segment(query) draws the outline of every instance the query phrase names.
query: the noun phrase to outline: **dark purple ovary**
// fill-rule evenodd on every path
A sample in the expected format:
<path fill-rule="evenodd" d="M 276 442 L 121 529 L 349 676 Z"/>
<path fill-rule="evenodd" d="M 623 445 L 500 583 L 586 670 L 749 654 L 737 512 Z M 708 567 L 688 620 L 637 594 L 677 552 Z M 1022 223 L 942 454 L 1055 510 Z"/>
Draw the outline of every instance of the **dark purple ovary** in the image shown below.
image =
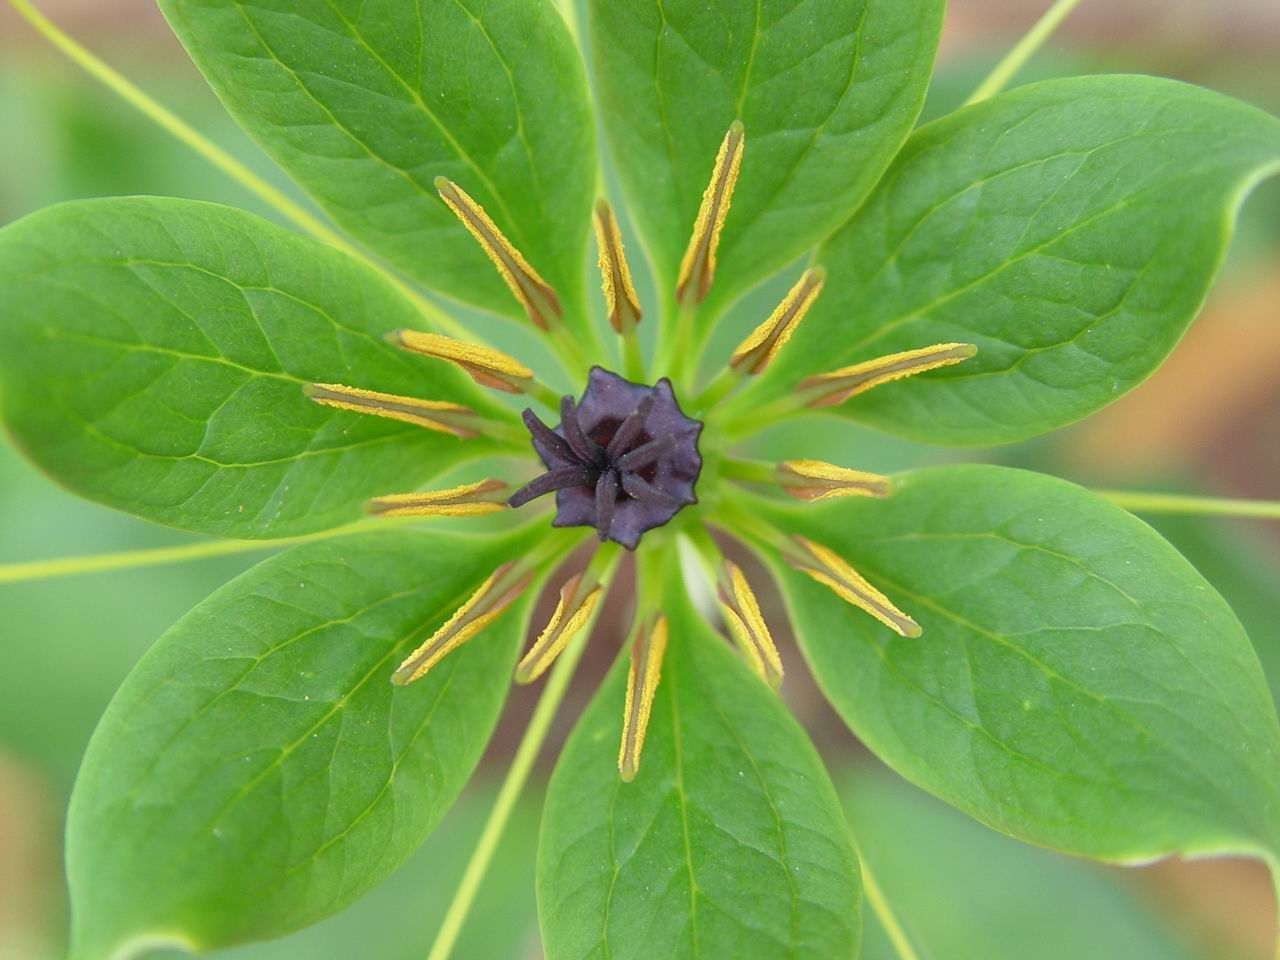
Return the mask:
<path fill-rule="evenodd" d="M 600 540 L 611 540 L 633 550 L 645 531 L 665 524 L 683 507 L 697 502 L 694 490 L 702 465 L 697 443 L 703 424 L 682 414 L 667 378 L 650 387 L 631 382 L 599 367 L 592 367 L 584 394 L 577 404 L 569 395 L 561 399 L 561 422 L 553 431 L 528 408 L 522 414 L 534 447 L 548 471 L 521 488 L 507 501 L 513 508 L 555 491 L 557 508 L 553 526 L 595 526 Z"/>

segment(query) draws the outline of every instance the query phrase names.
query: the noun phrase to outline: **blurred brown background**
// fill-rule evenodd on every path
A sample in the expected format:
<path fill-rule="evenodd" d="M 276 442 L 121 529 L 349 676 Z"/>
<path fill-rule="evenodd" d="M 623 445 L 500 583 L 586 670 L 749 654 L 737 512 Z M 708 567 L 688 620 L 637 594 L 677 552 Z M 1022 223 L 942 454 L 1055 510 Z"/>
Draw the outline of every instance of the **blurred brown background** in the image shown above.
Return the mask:
<path fill-rule="evenodd" d="M 131 663 L 180 614 L 256 557 L 0 586 L 0 960 L 60 956 L 65 928 L 60 849 L 61 820 L 79 756 L 97 717 Z M 1232 497 L 1280 498 L 1280 180 L 1261 186 L 1245 208 L 1228 264 L 1204 314 L 1164 368 L 1149 382 L 1100 414 L 1050 438 L 971 457 L 1030 466 L 1095 486 L 1182 490 Z M 886 780 L 821 700 L 788 645 L 788 699 L 836 771 L 913 817 L 895 847 L 892 818 L 868 820 L 884 837 L 866 846 L 888 859 L 902 854 L 901 877 L 969 877 L 1008 870 L 1007 898 L 980 915 L 982 930 L 1004 943 L 1000 957 L 1072 957 L 1067 921 L 1086 922 L 1111 899 L 1140 919 L 1142 931 L 1117 918 L 1114 943 L 1154 943 L 1150 957 L 1270 958 L 1276 908 L 1264 869 L 1247 862 L 1165 863 L 1145 870 L 1109 871 L 1036 852 L 1023 853 Z M 55 201 L 84 196 L 157 193 L 216 200 L 272 214 L 59 56 L 0 2 L 0 224 Z M 1280 1 L 1271 0 L 1085 0 L 1017 81 L 1081 73 L 1148 72 L 1197 82 L 1280 113 Z M 386 886 L 320 932 L 233 954 L 264 957 L 422 956 L 506 761 L 520 735 L 538 690 L 515 690 L 479 781 L 425 851 Z M 229 122 L 148 0 L 45 0 L 40 8 L 62 27 L 280 187 L 289 186 Z M 45 482 L 0 441 L 0 563 L 171 544 L 191 539 L 76 501 Z M 1280 524 L 1151 518 L 1232 601 L 1257 645 L 1274 690 L 1280 690 Z M 958 105 L 1001 54 L 1049 4 L 1030 0 L 953 0 L 927 115 Z M 458 957 L 539 956 L 531 884 L 539 789 L 533 789 L 502 848 L 481 901 L 507 939 L 475 921 L 464 935 Z M 545 776 L 559 743 L 616 650 L 617 610 L 605 617 L 540 767 Z M 873 469 L 894 469 L 953 456 L 851 431 L 850 460 Z M 922 901 L 901 906 L 908 928 L 943 924 L 937 905 Z M 973 928 L 942 957 L 992 957 Z M 977 915 L 954 884 L 928 896 L 958 899 L 953 912 Z M 866 953 L 873 958 L 890 956 L 871 930 Z M 1138 956 L 1137 948 L 1116 946 L 1116 958 Z"/>

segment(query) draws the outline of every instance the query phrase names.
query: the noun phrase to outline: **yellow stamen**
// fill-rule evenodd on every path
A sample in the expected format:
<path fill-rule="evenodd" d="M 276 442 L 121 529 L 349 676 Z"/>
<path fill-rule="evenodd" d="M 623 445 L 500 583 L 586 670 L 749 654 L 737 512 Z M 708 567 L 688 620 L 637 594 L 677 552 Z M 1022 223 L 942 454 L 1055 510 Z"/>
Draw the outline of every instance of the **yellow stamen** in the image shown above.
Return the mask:
<path fill-rule="evenodd" d="M 910 617 L 897 608 L 888 598 L 869 583 L 843 559 L 828 548 L 797 535 L 794 539 L 804 551 L 800 556 L 786 556 L 792 566 L 828 587 L 847 602 L 860 608 L 903 637 L 919 637 L 922 632 L 920 626 Z"/>
<path fill-rule="evenodd" d="M 722 140 L 708 186 L 704 192 L 690 241 L 679 267 L 676 294 L 678 302 L 697 304 L 703 300 L 712 282 L 716 265 L 716 251 L 739 171 L 745 142 L 743 124 L 735 120 Z"/>
<path fill-rule="evenodd" d="M 612 210 L 606 200 L 600 199 L 596 202 L 593 221 L 598 250 L 598 261 L 609 322 L 618 334 L 628 333 L 640 320 L 642 315 L 626 259 L 619 229 Z"/>
<path fill-rule="evenodd" d="M 514 394 L 523 393 L 534 377 L 533 371 L 505 353 L 437 334 L 402 329 L 393 331 L 387 335 L 388 341 L 404 350 L 452 363 L 481 385 Z"/>
<path fill-rule="evenodd" d="M 476 417 L 475 412 L 464 406 L 442 401 L 431 401 L 334 384 L 315 383 L 304 386 L 304 393 L 316 403 L 357 413 L 368 414 L 409 423 L 435 431 L 450 433 L 461 438 L 478 437 L 477 431 L 467 424 Z"/>
<path fill-rule="evenodd" d="M 845 468 L 821 461 L 805 459 L 783 461 L 776 470 L 778 482 L 785 492 L 800 500 L 811 501 L 850 496 L 887 497 L 892 491 L 892 482 L 887 476 Z"/>
<path fill-rule="evenodd" d="M 793 332 L 818 297 L 825 281 L 825 270 L 818 267 L 806 270 L 772 314 L 738 345 L 728 363 L 733 368 L 744 368 L 742 372 L 753 376 L 763 372 L 790 338 Z"/>
<path fill-rule="evenodd" d="M 622 779 L 630 783 L 637 774 L 653 701 L 660 676 L 660 671 L 668 635 L 668 624 L 665 616 L 660 615 L 650 627 L 641 627 L 633 640 L 624 709 L 624 719 L 619 758 L 619 768 Z"/>
<path fill-rule="evenodd" d="M 974 356 L 978 350 L 975 345 L 962 343 L 943 343 L 915 350 L 897 353 L 807 378 L 798 385 L 797 390 L 802 393 L 814 393 L 814 397 L 806 402 L 808 406 L 818 408 L 836 405 L 882 384 L 959 363 Z"/>
<path fill-rule="evenodd" d="M 731 561 L 725 560 L 724 567 L 727 582 L 718 585 L 718 595 L 725 621 L 739 647 L 753 670 L 773 688 L 778 690 L 783 680 L 783 667 L 778 652 L 754 594 L 741 569 Z"/>
<path fill-rule="evenodd" d="M 499 567 L 445 624 L 403 661 L 391 678 L 395 685 L 406 685 L 421 678 L 444 657 L 478 633 L 499 616 L 526 588 L 531 578 L 529 572 L 513 576 L 514 560 Z"/>
<path fill-rule="evenodd" d="M 507 484 L 494 479 L 486 479 L 475 483 L 467 484 L 443 490 L 387 495 L 371 499 L 366 506 L 368 513 L 381 517 L 473 516 L 500 511 L 506 508 L 504 491 L 508 489 Z"/>
<path fill-rule="evenodd" d="M 548 330 L 553 320 L 561 317 L 562 311 L 556 292 L 541 277 L 504 235 L 482 207 L 457 184 L 443 177 L 436 177 L 435 187 L 445 203 L 479 244 L 498 270 L 503 279 L 532 322 L 541 329 Z"/>
<path fill-rule="evenodd" d="M 517 667 L 516 681 L 523 684 L 532 682 L 548 669 L 568 644 L 588 623 L 603 593 L 602 587 L 598 583 L 589 589 L 583 589 L 582 574 L 572 576 L 562 587 L 556 608 L 549 622 Z"/>

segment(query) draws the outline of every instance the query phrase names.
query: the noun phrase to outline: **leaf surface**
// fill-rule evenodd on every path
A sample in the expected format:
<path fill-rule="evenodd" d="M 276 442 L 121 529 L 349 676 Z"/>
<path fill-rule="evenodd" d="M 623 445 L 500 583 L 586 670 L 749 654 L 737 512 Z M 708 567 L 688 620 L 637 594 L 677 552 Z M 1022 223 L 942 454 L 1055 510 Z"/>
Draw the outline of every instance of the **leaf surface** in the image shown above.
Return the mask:
<path fill-rule="evenodd" d="M 571 323 L 582 323 L 583 260 L 596 174 L 594 136 L 581 61 L 558 13 L 548 0 L 277 0 L 159 0 L 166 18 L 211 86 L 241 125 L 336 221 L 360 241 L 422 283 L 467 303 L 514 316 L 519 309 L 491 264 L 439 198 L 432 181 L 439 175 L 454 180 L 479 203 L 567 303 Z"/>
<path fill-rule="evenodd" d="M 286 933 L 333 913 L 379 882 L 417 847 L 453 802 L 481 755 L 505 697 L 531 594 L 413 685 L 393 688 L 390 675 L 403 657 L 447 619 L 498 565 L 527 549 L 543 530 L 530 528 L 516 535 L 489 540 L 401 531 L 354 536 L 296 547 L 237 577 L 182 619 L 143 657 L 114 698 L 91 741 L 73 795 L 68 822 L 68 868 L 73 906 L 73 957 L 132 956 L 128 945 L 156 939 L 202 950 Z"/>
<path fill-rule="evenodd" d="M 816 751 L 780 701 L 702 621 L 687 603 L 676 564 L 666 592 L 670 634 L 638 775 L 631 784 L 620 780 L 617 765 L 627 667 L 622 657 L 577 725 L 559 760 L 548 793 L 539 852 L 538 886 L 540 921 L 548 960 L 671 958 L 851 958 L 857 955 L 860 889 L 856 860 L 834 791 Z"/>
<path fill-rule="evenodd" d="M 942 19 L 942 0 L 764 0 L 713 5 L 695 0 L 591 0 L 590 11 L 598 100 L 621 180 L 663 288 L 670 291 L 722 138 L 735 118 L 744 121 L 747 145 L 722 240 L 712 298 L 725 303 L 829 234 L 858 207 L 909 133 L 924 100 Z"/>
<path fill-rule="evenodd" d="M 1177 939 L 1167 918 L 1160 917 L 1112 870 L 1031 847 L 990 831 L 894 777 L 856 767 L 855 772 L 838 779 L 841 796 L 857 833 L 864 862 L 870 863 L 889 903 L 921 955 L 952 960 L 1076 960 L 1083 958 L 1124 958 L 1128 960 L 1190 960 L 1192 955 Z M 899 960 L 899 955 L 869 919 L 864 956 L 867 960 Z"/>
<path fill-rule="evenodd" d="M 469 381 L 443 364 L 402 354 L 380 339 L 388 329 L 419 326 L 417 309 L 375 274 L 347 256 L 239 211 L 210 204 L 153 197 L 76 201 L 43 210 L 0 231 L 0 413 L 20 449 L 58 481 L 82 496 L 160 523 L 215 534 L 245 538 L 289 536 L 334 527 L 359 518 L 363 501 L 375 494 L 410 490 L 450 466 L 493 449 L 492 444 L 317 405 L 302 394 L 307 382 L 341 383 L 427 399 L 455 401 L 483 411 L 497 409 Z"/>
<path fill-rule="evenodd" d="M 914 133 L 859 214 L 820 248 L 815 258 L 829 270 L 825 290 L 749 403 L 788 389 L 805 376 L 944 341 L 976 343 L 978 357 L 948 369 L 875 389 L 832 411 L 926 442 L 975 445 L 1020 440 L 1080 419 L 1143 381 L 1169 353 L 1200 309 L 1227 247 L 1238 207 L 1252 185 L 1280 169 L 1280 121 L 1254 108 L 1200 88 L 1149 76 L 1094 76 L 1051 81 L 1022 87 L 930 123 Z"/>
<path fill-rule="evenodd" d="M 1171 854 L 1250 852 L 1274 859 L 1280 837 L 1280 725 L 1255 653 L 1232 611 L 1194 569 L 1147 525 L 1071 483 L 996 466 L 941 467 L 903 475 L 893 497 L 805 510 L 761 504 L 760 509 L 781 526 L 833 548 L 921 624 L 923 636 L 904 640 L 805 575 L 775 562 L 802 649 L 826 695 L 857 736 L 902 775 L 1004 833 L 1061 850 L 1113 861 L 1140 861 Z"/>

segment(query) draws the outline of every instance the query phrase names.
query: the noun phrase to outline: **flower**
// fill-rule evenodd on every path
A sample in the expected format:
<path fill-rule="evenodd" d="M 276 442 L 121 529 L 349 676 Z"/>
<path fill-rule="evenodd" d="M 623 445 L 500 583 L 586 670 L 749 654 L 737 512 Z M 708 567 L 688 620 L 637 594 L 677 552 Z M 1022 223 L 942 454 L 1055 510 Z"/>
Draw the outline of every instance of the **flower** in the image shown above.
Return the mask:
<path fill-rule="evenodd" d="M 782 683 L 783 666 L 755 595 L 741 568 L 724 558 L 706 527 L 717 526 L 727 535 L 745 534 L 695 510 L 704 466 L 698 443 L 706 425 L 683 411 L 705 412 L 773 363 L 822 291 L 827 273 L 817 265 L 805 270 L 773 312 L 733 350 L 722 372 L 693 397 L 681 398 L 667 375 L 648 383 L 626 379 L 598 364 L 592 366 L 580 397 L 554 395 L 524 363 L 495 349 L 434 334 L 390 330 L 388 340 L 403 349 L 453 364 L 479 384 L 499 391 L 530 395 L 560 416 L 552 428 L 529 406 L 522 412 L 532 448 L 546 470 L 512 492 L 507 482 L 488 477 L 448 489 L 377 497 L 368 508 L 376 516 L 465 516 L 523 507 L 555 493 L 554 527 L 592 526 L 600 540 L 643 551 L 645 534 L 678 519 L 717 574 L 717 594 L 724 623 L 749 666 L 775 689 Z M 735 120 L 720 144 L 681 265 L 674 295 L 688 324 L 714 281 L 717 248 L 745 151 L 747 131 Z M 977 352 L 969 343 L 939 343 L 808 376 L 772 412 L 785 416 L 849 401 L 882 384 L 963 362 Z M 560 298 L 461 185 L 438 177 L 439 196 L 483 249 L 535 328 L 552 337 L 564 335 Z M 392 677 L 396 683 L 412 683 L 495 619 L 533 581 L 538 561 L 523 556 L 498 567 L 445 624 L 408 656 Z M 920 626 L 842 558 L 822 543 L 786 535 L 755 519 L 748 534 L 775 548 L 787 562 L 904 637 L 920 636 Z M 788 460 L 772 466 L 722 457 L 723 480 L 763 483 L 803 501 L 849 496 L 888 497 L 892 483 L 885 477 L 813 459 Z M 667 639 L 666 617 L 651 611 L 633 624 L 619 771 L 627 781 L 636 776 Z M 403 421 L 468 438 L 499 428 L 462 406 L 332 384 L 314 384 L 307 389 L 314 402 Z M 574 637 L 589 626 L 604 589 L 611 556 L 607 550 L 562 585 L 555 613 L 517 667 L 517 680 L 528 683 L 540 676 Z M 607 201 L 600 199 L 593 216 L 607 318 L 622 340 L 630 372 L 645 376 L 635 332 L 642 316 L 615 216 Z M 725 446 L 712 425 L 707 431 L 718 451 Z"/>

